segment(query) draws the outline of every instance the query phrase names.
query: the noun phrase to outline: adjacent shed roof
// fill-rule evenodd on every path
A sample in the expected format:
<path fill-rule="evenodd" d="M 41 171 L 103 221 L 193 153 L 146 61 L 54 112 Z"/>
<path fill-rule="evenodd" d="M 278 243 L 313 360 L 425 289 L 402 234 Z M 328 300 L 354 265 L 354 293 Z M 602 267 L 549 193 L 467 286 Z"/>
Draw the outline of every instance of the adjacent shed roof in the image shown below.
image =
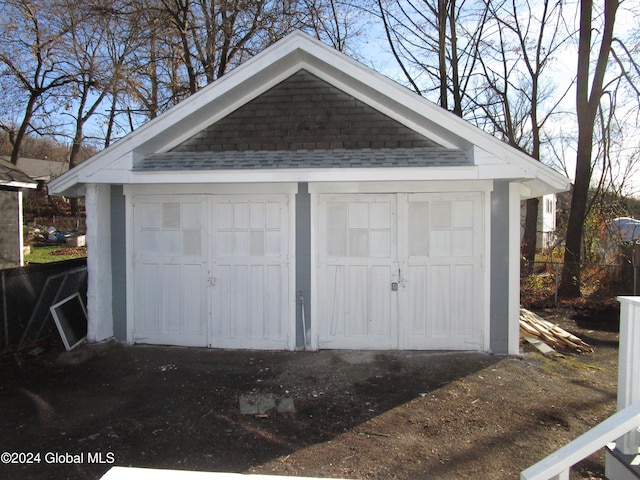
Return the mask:
<path fill-rule="evenodd" d="M 0 158 L 0 187 L 21 188 L 37 188 L 37 183 L 21 170 L 9 161 Z"/>
<path fill-rule="evenodd" d="M 69 170 L 69 163 L 45 159 L 23 157 L 19 157 L 17 164 L 18 167 L 33 179 L 47 182 L 54 178 L 56 178 Z"/>

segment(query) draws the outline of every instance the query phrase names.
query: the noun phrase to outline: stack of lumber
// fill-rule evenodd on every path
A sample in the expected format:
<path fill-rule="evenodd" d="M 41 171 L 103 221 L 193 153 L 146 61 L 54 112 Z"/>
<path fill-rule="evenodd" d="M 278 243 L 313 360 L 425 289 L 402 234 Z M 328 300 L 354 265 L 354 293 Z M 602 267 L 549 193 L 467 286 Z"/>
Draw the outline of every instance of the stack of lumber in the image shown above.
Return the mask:
<path fill-rule="evenodd" d="M 577 337 L 559 327 L 543 319 L 534 313 L 522 308 L 520 310 L 520 330 L 524 338 L 533 343 L 530 339 L 536 339 L 546 344 L 551 347 L 565 351 L 570 350 L 580 353 L 587 352 L 593 352 L 592 347 Z"/>

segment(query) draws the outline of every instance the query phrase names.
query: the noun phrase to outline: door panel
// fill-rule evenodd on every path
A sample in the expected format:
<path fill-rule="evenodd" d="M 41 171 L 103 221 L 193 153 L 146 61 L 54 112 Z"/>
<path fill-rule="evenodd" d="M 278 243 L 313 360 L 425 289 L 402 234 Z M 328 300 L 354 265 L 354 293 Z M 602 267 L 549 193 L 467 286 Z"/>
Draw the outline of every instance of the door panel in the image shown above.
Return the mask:
<path fill-rule="evenodd" d="M 240 348 L 289 349 L 290 317 L 289 313 L 288 242 L 288 197 L 281 195 L 247 196 L 138 195 L 133 197 L 134 287 L 134 342 L 145 343 Z"/>
<path fill-rule="evenodd" d="M 214 347 L 233 348 L 281 349 L 289 347 L 288 283 L 288 202 L 285 196 L 253 197 L 239 196 L 216 197 L 212 202 L 211 220 L 215 233 L 212 248 L 212 273 L 214 280 L 212 332 L 209 344 Z"/>
<path fill-rule="evenodd" d="M 319 244 L 320 248 L 318 271 L 319 276 L 320 312 L 318 324 L 319 344 L 320 348 L 397 348 L 397 309 L 391 289 L 392 278 L 397 268 L 395 261 L 395 195 L 339 195 L 335 196 L 322 196 L 320 206 Z"/>
<path fill-rule="evenodd" d="M 206 241 L 206 230 L 201 223 L 207 204 L 202 196 L 134 196 L 133 202 L 134 250 L 134 343 L 173 344 L 189 346 L 205 346 L 207 342 L 207 258 L 203 247 Z"/>
<path fill-rule="evenodd" d="M 457 194 L 409 194 L 402 203 L 405 212 L 404 221 L 399 224 L 399 236 L 405 242 L 399 247 L 401 270 L 407 272 L 406 279 L 402 274 L 400 300 L 406 327 L 404 338 L 405 349 L 483 349 L 483 313 L 480 307 L 483 303 L 483 224 L 482 193 L 462 193 Z"/>
<path fill-rule="evenodd" d="M 319 348 L 478 349 L 483 349 L 483 277 L 482 273 L 483 239 L 483 195 L 479 193 L 440 193 L 436 194 L 358 195 L 319 195 L 318 317 L 317 321 Z"/>

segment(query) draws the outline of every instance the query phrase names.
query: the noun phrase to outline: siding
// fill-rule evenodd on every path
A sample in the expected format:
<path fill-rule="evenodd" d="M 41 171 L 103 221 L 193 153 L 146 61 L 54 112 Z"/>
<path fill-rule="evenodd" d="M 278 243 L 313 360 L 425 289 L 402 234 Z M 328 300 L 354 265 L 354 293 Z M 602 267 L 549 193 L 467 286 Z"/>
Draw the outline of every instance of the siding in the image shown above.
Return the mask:
<path fill-rule="evenodd" d="M 0 269 L 10 268 L 20 266 L 20 249 L 19 234 L 21 227 L 18 223 L 19 211 L 18 192 L 15 190 L 0 190 Z"/>
<path fill-rule="evenodd" d="M 173 149 L 174 152 L 266 150 L 297 150 L 374 148 L 412 148 L 435 146 L 432 141 L 318 78 L 306 71 L 301 70 L 263 94 Z"/>

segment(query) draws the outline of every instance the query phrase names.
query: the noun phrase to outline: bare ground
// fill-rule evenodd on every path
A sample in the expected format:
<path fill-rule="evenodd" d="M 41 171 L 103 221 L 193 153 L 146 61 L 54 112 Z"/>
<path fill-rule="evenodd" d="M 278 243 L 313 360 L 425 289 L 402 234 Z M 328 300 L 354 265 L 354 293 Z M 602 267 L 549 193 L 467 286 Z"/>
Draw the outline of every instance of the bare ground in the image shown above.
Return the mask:
<path fill-rule="evenodd" d="M 113 345 L 81 363 L 66 364 L 56 361 L 61 347 L 54 343 L 41 355 L 5 355 L 0 361 L 0 452 L 19 452 L 14 461 L 32 460 L 33 464 L 0 463 L 0 478 L 41 479 L 97 479 L 112 465 L 359 479 L 517 479 L 520 472 L 615 412 L 618 339 L 616 311 L 595 312 L 547 311 L 541 314 L 594 346 L 595 353 L 545 357 L 525 344 L 519 357 L 504 357 L 478 353 L 425 352 L 258 352 Z M 258 394 L 294 399 L 295 413 L 241 414 L 238 400 Z M 604 479 L 603 455 L 600 451 L 574 468 L 571 478 Z"/>

